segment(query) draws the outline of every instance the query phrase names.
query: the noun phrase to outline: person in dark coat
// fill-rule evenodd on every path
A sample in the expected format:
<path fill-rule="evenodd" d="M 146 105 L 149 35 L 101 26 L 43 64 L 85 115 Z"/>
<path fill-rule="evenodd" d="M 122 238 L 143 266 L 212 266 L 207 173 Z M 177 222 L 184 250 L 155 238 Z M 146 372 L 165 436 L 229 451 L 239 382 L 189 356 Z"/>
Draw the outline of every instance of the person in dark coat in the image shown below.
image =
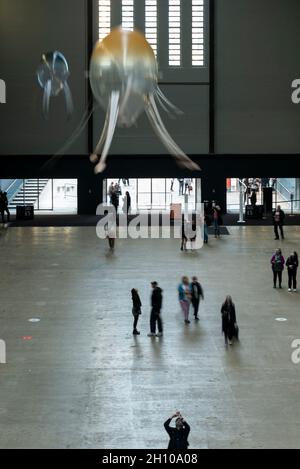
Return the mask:
<path fill-rule="evenodd" d="M 140 335 L 140 333 L 137 329 L 137 327 L 140 315 L 142 314 L 141 311 L 142 304 L 140 298 L 138 291 L 139 290 L 133 289 L 131 291 L 132 296 L 132 300 L 133 304 L 132 313 L 134 317 L 133 331 L 133 335 Z"/>
<path fill-rule="evenodd" d="M 5 192 L 0 191 L 0 211 L 2 219 L 2 223 L 4 224 L 5 223 L 5 219 L 4 214 L 7 213 L 7 222 L 11 221 L 10 220 L 10 212 L 8 208 L 8 202 L 7 193 Z"/>
<path fill-rule="evenodd" d="M 187 450 L 189 446 L 188 438 L 190 433 L 190 427 L 188 424 L 179 412 L 178 412 L 172 416 L 165 422 L 164 427 L 170 438 L 170 441 L 168 447 L 169 450 Z M 176 427 L 171 427 L 170 425 L 173 419 L 176 419 Z"/>
<path fill-rule="evenodd" d="M 278 206 L 276 210 L 273 213 L 273 221 L 275 237 L 275 240 L 279 240 L 280 239 L 279 234 L 279 229 L 280 231 L 280 232 L 282 240 L 284 240 L 284 229 L 283 229 L 285 218 L 285 214 L 283 210 L 282 211 L 281 206 Z"/>
<path fill-rule="evenodd" d="M 233 345 L 233 339 L 234 337 L 238 338 L 237 332 L 238 330 L 236 318 L 236 311 L 235 306 L 232 300 L 231 296 L 227 296 L 225 301 L 222 306 L 221 310 L 222 318 L 222 331 L 225 337 L 225 345 Z"/>
<path fill-rule="evenodd" d="M 271 261 L 272 268 L 273 272 L 273 278 L 274 284 L 273 286 L 275 290 L 277 287 L 277 278 L 279 282 L 279 287 L 281 290 L 282 286 L 282 275 L 284 270 L 285 264 L 285 260 L 282 254 L 282 253 L 281 249 L 277 249 L 274 255 L 272 256 Z"/>
<path fill-rule="evenodd" d="M 198 277 L 193 277 L 192 282 L 190 286 L 191 292 L 191 301 L 194 309 L 194 313 L 195 319 L 197 322 L 199 319 L 198 315 L 200 303 L 200 299 L 204 300 L 204 294 L 203 289 L 201 285 L 198 281 Z"/>
<path fill-rule="evenodd" d="M 160 314 L 161 314 L 162 304 L 163 298 L 162 293 L 162 289 L 157 285 L 159 284 L 155 281 L 151 283 L 152 288 L 151 305 L 152 307 L 150 319 L 150 333 L 147 335 L 150 337 L 155 337 L 153 336 L 162 337 L 163 335 L 163 326 Z M 158 332 L 156 335 L 156 323 L 158 327 Z"/>
<path fill-rule="evenodd" d="M 127 190 L 125 196 L 123 199 L 123 213 L 127 215 L 131 212 L 131 197 L 129 192 Z"/>
<path fill-rule="evenodd" d="M 116 211 L 116 213 L 118 213 L 119 201 L 119 195 L 117 191 L 116 190 L 112 192 L 111 199 L 111 203 L 114 207 Z"/>
<path fill-rule="evenodd" d="M 287 260 L 286 264 L 288 271 L 288 282 L 289 292 L 292 292 L 292 288 L 294 292 L 297 292 L 297 273 L 299 265 L 298 255 L 297 252 L 293 252 Z"/>

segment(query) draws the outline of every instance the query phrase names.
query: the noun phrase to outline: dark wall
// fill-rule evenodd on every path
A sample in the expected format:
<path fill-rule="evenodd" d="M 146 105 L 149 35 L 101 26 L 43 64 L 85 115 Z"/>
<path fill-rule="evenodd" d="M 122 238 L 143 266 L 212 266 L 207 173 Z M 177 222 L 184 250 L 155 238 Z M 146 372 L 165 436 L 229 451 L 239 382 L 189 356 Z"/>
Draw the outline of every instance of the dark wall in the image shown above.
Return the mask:
<path fill-rule="evenodd" d="M 291 85 L 293 80 L 300 77 L 300 60 L 299 53 L 300 31 L 299 26 L 300 0 L 216 0 L 215 32 L 216 36 L 216 71 L 215 75 L 216 93 L 216 153 L 253 153 L 257 154 L 266 153 L 300 153 L 300 106 L 293 104 L 291 98 L 292 90 Z"/>
<path fill-rule="evenodd" d="M 7 104 L 0 106 L 0 155 L 52 154 L 57 152 L 69 139 L 82 117 L 87 107 L 86 76 L 88 50 L 87 43 L 87 29 L 86 0 L 0 0 L 0 78 L 5 80 L 7 87 Z M 49 120 L 45 120 L 42 114 L 42 91 L 37 82 L 36 71 L 43 52 L 60 50 L 68 60 L 71 74 L 69 81 L 75 104 L 75 110 L 71 120 L 67 120 L 64 98 L 62 94 L 51 101 L 51 112 Z M 80 137 L 66 152 L 70 154 L 80 154 L 87 153 L 87 133 L 85 129 Z"/>

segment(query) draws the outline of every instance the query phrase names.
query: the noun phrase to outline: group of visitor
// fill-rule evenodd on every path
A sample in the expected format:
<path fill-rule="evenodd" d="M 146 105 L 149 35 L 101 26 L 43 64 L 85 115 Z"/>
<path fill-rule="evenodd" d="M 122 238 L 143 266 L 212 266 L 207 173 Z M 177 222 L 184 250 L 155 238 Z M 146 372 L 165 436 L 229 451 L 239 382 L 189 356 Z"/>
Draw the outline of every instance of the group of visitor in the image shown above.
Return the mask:
<path fill-rule="evenodd" d="M 275 290 L 277 287 L 277 281 L 278 283 L 279 289 L 282 289 L 283 273 L 286 265 L 288 274 L 288 292 L 297 292 L 297 276 L 299 264 L 298 256 L 297 252 L 292 252 L 286 262 L 284 257 L 280 248 L 278 248 L 274 254 L 271 259 L 271 263 L 273 274 L 273 286 Z"/>

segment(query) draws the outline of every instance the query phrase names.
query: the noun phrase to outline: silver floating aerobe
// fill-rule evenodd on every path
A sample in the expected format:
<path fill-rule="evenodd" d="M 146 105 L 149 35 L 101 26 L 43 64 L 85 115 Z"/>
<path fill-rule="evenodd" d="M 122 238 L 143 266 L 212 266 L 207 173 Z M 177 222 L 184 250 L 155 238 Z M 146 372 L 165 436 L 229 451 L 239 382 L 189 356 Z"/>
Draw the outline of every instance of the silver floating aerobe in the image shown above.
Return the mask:
<path fill-rule="evenodd" d="M 43 111 L 45 118 L 49 118 L 50 100 L 52 97 L 56 97 L 62 92 L 64 92 L 66 104 L 67 114 L 69 118 L 72 114 L 74 109 L 71 91 L 67 81 L 70 75 L 68 64 L 66 59 L 62 53 L 57 51 L 49 52 L 42 55 L 41 62 L 37 71 L 37 76 L 40 87 L 44 90 L 43 101 Z"/>
<path fill-rule="evenodd" d="M 96 164 L 95 169 L 97 175 L 105 170 L 108 155 L 117 125 L 123 127 L 130 127 L 136 124 L 138 117 L 145 111 L 157 136 L 168 151 L 176 160 L 181 167 L 191 170 L 200 170 L 199 166 L 190 159 L 171 137 L 163 122 L 156 104 L 155 99 L 170 116 L 182 113 L 167 99 L 158 86 L 158 67 L 154 53 L 150 45 L 142 34 L 136 31 L 126 31 L 120 28 L 116 28 L 104 39 L 96 44 L 91 58 L 90 75 L 91 87 L 95 98 L 106 114 L 105 124 L 99 142 L 90 158 L 92 162 Z"/>

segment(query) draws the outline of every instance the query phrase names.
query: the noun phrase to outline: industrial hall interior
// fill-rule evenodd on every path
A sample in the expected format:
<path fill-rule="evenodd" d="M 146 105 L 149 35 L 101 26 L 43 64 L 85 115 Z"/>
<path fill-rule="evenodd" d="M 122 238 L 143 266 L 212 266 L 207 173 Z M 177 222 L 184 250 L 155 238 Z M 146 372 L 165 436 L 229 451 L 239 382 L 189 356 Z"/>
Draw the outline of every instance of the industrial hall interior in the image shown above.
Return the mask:
<path fill-rule="evenodd" d="M 299 0 L 0 0 L 0 449 L 137 450 L 276 449 L 300 449 L 300 285 L 298 281 L 300 246 L 300 123 Z"/>

